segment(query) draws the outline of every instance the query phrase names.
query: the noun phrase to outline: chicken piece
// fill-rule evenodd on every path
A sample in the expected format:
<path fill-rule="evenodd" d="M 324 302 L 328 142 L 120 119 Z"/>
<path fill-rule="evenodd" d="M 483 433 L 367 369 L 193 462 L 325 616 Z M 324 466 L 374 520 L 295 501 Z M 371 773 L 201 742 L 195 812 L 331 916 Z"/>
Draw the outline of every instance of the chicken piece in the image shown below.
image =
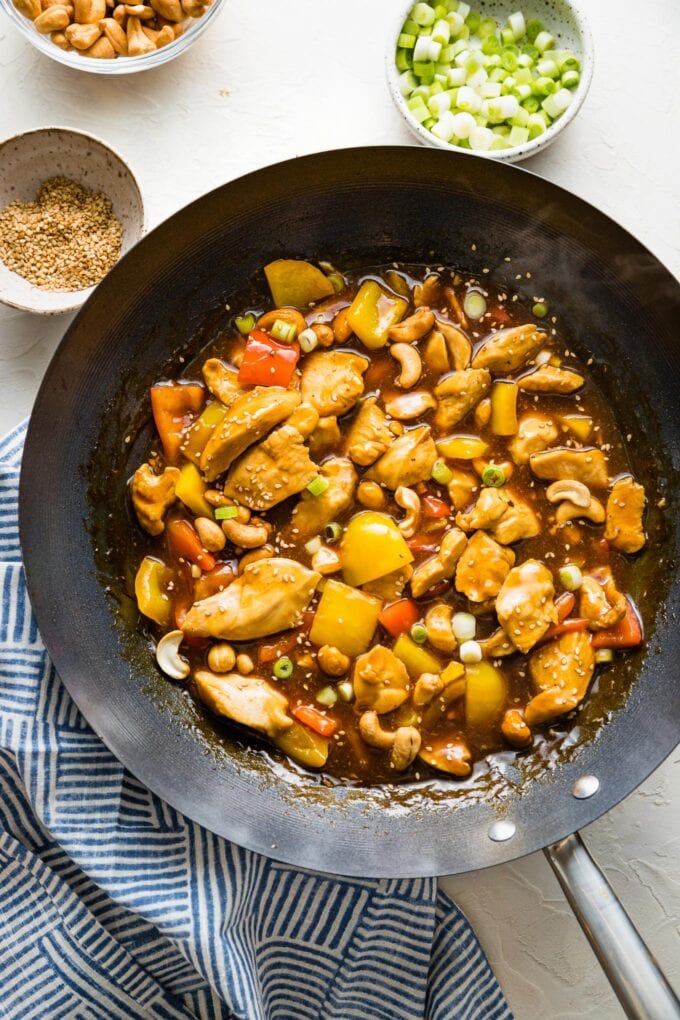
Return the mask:
<path fill-rule="evenodd" d="M 556 447 L 552 449 L 530 455 L 529 461 L 532 472 L 540 479 L 549 481 L 569 479 L 576 479 L 591 488 L 605 488 L 608 483 L 607 460 L 603 452 L 598 448 L 572 449 L 568 447 Z"/>
<path fill-rule="evenodd" d="M 480 529 L 491 529 L 504 515 L 508 509 L 508 501 L 501 489 L 493 487 L 482 488 L 474 506 L 466 513 L 460 512 L 455 516 L 456 524 L 465 531 L 472 531 Z"/>
<path fill-rule="evenodd" d="M 437 457 L 437 452 L 429 426 L 423 425 L 409 430 L 395 440 L 391 447 L 364 475 L 365 479 L 375 481 L 394 491 L 400 486 L 410 487 L 430 478 L 432 468 Z"/>
<path fill-rule="evenodd" d="M 366 583 L 361 586 L 362 590 L 370 594 L 376 595 L 386 603 L 391 603 L 401 598 L 405 588 L 413 576 L 413 568 L 409 563 L 400 568 L 372 581 Z"/>
<path fill-rule="evenodd" d="M 556 440 L 559 434 L 558 428 L 551 419 L 541 415 L 527 414 L 520 419 L 517 433 L 508 445 L 508 449 L 515 464 L 522 465 L 528 463 L 531 455 L 545 450 L 550 444 Z"/>
<path fill-rule="evenodd" d="M 252 675 L 244 676 L 237 673 L 217 674 L 200 668 L 194 672 L 194 681 L 199 698 L 216 714 L 225 716 L 234 721 L 271 737 L 275 736 L 292 726 L 293 720 L 288 714 L 288 699 L 266 680 Z"/>
<path fill-rule="evenodd" d="M 554 604 L 554 587 L 552 575 L 546 566 L 538 560 L 529 559 L 510 570 L 499 591 L 496 600 L 496 611 L 500 624 L 515 646 L 525 654 L 540 640 L 551 625 L 557 622 L 557 611 Z"/>
<path fill-rule="evenodd" d="M 458 643 L 452 629 L 453 608 L 449 604 L 441 602 L 430 606 L 426 613 L 425 622 L 427 633 L 427 639 L 433 647 L 450 655 L 455 651 Z"/>
<path fill-rule="evenodd" d="M 540 522 L 530 505 L 508 489 L 504 488 L 483 488 L 475 505 L 466 513 L 457 513 L 456 522 L 464 531 L 483 529 L 491 533 L 495 539 L 505 545 L 511 544 L 522 539 L 534 537 L 540 533 Z"/>
<path fill-rule="evenodd" d="M 300 491 L 318 474 L 318 468 L 310 458 L 301 431 L 287 421 L 272 433 L 252 450 L 247 451 L 231 469 L 224 485 L 224 494 L 253 510 L 267 510 Z"/>
<path fill-rule="evenodd" d="M 320 416 L 341 416 L 353 406 L 364 391 L 363 375 L 368 367 L 367 359 L 357 354 L 343 351 L 330 350 L 328 351 L 316 351 L 306 356 L 302 364 L 301 389 L 303 400 L 312 404 L 317 410 Z"/>
<path fill-rule="evenodd" d="M 378 643 L 367 652 L 358 656 L 355 661 L 352 679 L 355 693 L 355 707 L 358 712 L 371 710 L 380 715 L 391 711 L 403 703 L 408 696 L 409 678 L 406 668 L 390 649 Z"/>
<path fill-rule="evenodd" d="M 389 449 L 395 438 L 388 425 L 386 416 L 383 410 L 378 406 L 376 397 L 368 397 L 361 405 L 348 431 L 347 436 L 346 450 L 349 457 L 356 463 L 364 467 L 372 464 Z"/>
<path fill-rule="evenodd" d="M 207 388 L 225 406 L 230 407 L 243 392 L 238 383 L 238 371 L 234 368 L 227 365 L 218 358 L 210 358 L 203 365 L 202 372 Z"/>
<path fill-rule="evenodd" d="M 480 603 L 496 597 L 507 574 L 515 561 L 515 553 L 498 543 L 483 531 L 476 531 L 468 542 L 467 547 L 458 562 L 455 577 L 455 588 L 473 602 Z"/>
<path fill-rule="evenodd" d="M 292 413 L 300 403 L 300 395 L 295 391 L 273 387 L 257 387 L 237 398 L 225 416 L 215 427 L 201 455 L 201 469 L 208 481 L 214 480 L 229 468 L 239 455 Z"/>
<path fill-rule="evenodd" d="M 330 485 L 318 496 L 314 496 L 308 491 L 303 492 L 298 503 L 293 511 L 291 519 L 291 532 L 297 541 L 305 541 L 321 532 L 327 523 L 332 521 L 352 503 L 358 479 L 351 461 L 342 457 L 334 457 L 325 461 L 319 468 L 319 474 L 327 480 Z"/>
<path fill-rule="evenodd" d="M 588 625 L 590 630 L 608 629 L 616 624 L 627 614 L 627 602 L 625 596 L 618 591 L 610 571 L 606 568 L 600 568 L 589 575 L 584 575 L 579 590 L 579 615 L 588 620 Z"/>
<path fill-rule="evenodd" d="M 316 427 L 309 436 L 308 443 L 311 455 L 315 457 L 319 457 L 329 450 L 337 449 L 341 441 L 341 435 L 336 416 L 320 417 Z"/>
<path fill-rule="evenodd" d="M 447 486 L 448 496 L 455 510 L 465 510 L 470 504 L 475 494 L 479 488 L 479 480 L 476 475 L 458 468 L 450 468 L 452 477 Z"/>
<path fill-rule="evenodd" d="M 645 505 L 645 489 L 630 476 L 625 476 L 617 480 L 613 485 L 606 504 L 606 521 L 605 538 L 620 551 L 630 554 L 638 552 L 645 544 L 645 534 L 643 524 L 643 516 Z"/>
<path fill-rule="evenodd" d="M 447 530 L 442 537 L 438 552 L 415 568 L 411 581 L 411 591 L 414 598 L 419 598 L 432 587 L 436 584 L 453 576 L 460 558 L 465 550 L 467 539 L 464 533 L 457 528 L 453 527 Z"/>
<path fill-rule="evenodd" d="M 441 432 L 447 432 L 462 421 L 465 417 L 485 395 L 491 384 L 491 374 L 485 369 L 470 368 L 460 371 L 456 371 L 447 376 L 434 387 L 434 393 L 437 398 L 438 404 L 434 419 L 436 428 Z"/>
<path fill-rule="evenodd" d="M 423 356 L 426 364 L 430 370 L 438 374 L 442 374 L 451 370 L 463 370 L 469 367 L 472 350 L 472 346 L 466 335 L 454 325 L 438 319 L 435 327 L 429 335 L 424 347 Z"/>
<path fill-rule="evenodd" d="M 568 394 L 575 392 L 583 386 L 585 381 L 584 377 L 574 371 L 546 364 L 536 369 L 529 374 L 519 379 L 518 384 L 520 390 L 532 393 Z"/>
<path fill-rule="evenodd" d="M 545 722 L 574 709 L 585 696 L 593 674 L 595 661 L 590 636 L 586 631 L 576 631 L 563 634 L 534 652 L 529 659 L 529 670 L 533 686 L 538 694 L 528 702 L 524 713 L 526 723 L 530 726 Z"/>
<path fill-rule="evenodd" d="M 229 641 L 249 641 L 285 630 L 297 625 L 311 600 L 321 575 L 308 569 L 295 560 L 273 557 L 249 563 L 241 575 L 231 582 L 224 590 L 195 603 L 187 614 L 182 624 L 182 631 L 196 637 L 211 637 Z"/>
<path fill-rule="evenodd" d="M 505 657 L 516 653 L 518 650 L 502 628 L 499 628 L 487 638 L 478 641 L 484 658 L 491 659 Z"/>
<path fill-rule="evenodd" d="M 531 323 L 501 330 L 492 335 L 475 354 L 472 360 L 472 366 L 477 369 L 486 369 L 495 373 L 503 373 L 515 371 L 530 359 L 548 339 L 547 334 Z"/>
<path fill-rule="evenodd" d="M 135 471 L 131 483 L 131 496 L 134 509 L 141 527 L 155 537 L 163 532 L 165 514 L 175 501 L 175 487 L 180 475 L 179 469 L 175 467 L 166 467 L 160 475 L 155 475 L 149 463 L 144 463 Z"/>

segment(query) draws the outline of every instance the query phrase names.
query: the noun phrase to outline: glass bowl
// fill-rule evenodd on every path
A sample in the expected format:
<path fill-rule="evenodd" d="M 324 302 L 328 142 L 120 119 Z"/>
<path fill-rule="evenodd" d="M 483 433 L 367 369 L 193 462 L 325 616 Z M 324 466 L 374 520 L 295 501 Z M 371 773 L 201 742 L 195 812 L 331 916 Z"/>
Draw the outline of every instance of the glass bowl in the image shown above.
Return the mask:
<path fill-rule="evenodd" d="M 64 51 L 52 41 L 49 35 L 44 35 L 36 31 L 31 20 L 20 13 L 11 0 L 0 0 L 0 8 L 5 11 L 10 19 L 22 34 L 36 49 L 62 64 L 75 69 L 92 73 L 117 75 L 136 73 L 165 64 L 187 50 L 206 30 L 223 7 L 225 0 L 214 0 L 202 17 L 188 20 L 183 34 L 171 43 L 150 53 L 134 57 L 117 56 L 111 59 L 98 59 L 83 56 L 78 50 Z"/>

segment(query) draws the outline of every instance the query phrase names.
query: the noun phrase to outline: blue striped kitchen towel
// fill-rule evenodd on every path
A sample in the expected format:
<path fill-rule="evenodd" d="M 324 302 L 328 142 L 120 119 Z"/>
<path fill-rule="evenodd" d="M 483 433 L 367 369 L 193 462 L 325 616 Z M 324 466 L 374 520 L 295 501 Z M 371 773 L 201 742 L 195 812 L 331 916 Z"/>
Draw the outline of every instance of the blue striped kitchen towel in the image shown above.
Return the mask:
<path fill-rule="evenodd" d="M 262 1020 L 485 1020 L 512 1018 L 498 984 L 467 920 L 432 880 L 342 880 L 292 869 L 235 846 L 209 833 L 159 800 L 123 769 L 84 721 L 47 659 L 26 594 L 18 540 L 17 493 L 25 426 L 21 425 L 0 446 L 0 1015 L 21 1020 L 169 1020 L 175 1018 Z"/>

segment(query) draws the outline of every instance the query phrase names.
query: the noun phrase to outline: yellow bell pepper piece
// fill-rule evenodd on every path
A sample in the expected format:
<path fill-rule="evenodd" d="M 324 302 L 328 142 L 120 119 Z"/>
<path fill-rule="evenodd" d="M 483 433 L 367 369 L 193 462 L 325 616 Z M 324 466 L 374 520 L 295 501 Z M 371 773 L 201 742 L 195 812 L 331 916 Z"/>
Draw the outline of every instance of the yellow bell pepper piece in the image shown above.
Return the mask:
<path fill-rule="evenodd" d="M 395 521 L 387 514 L 374 511 L 364 511 L 353 517 L 346 528 L 340 548 L 343 577 L 347 584 L 358 586 L 382 577 L 399 569 L 412 561 L 413 556 Z"/>
<path fill-rule="evenodd" d="M 194 515 L 209 518 L 211 521 L 214 517 L 214 508 L 206 501 L 204 494 L 208 487 L 202 478 L 198 469 L 194 463 L 185 463 L 180 471 L 180 475 L 175 487 L 175 492 L 177 496 Z"/>
<path fill-rule="evenodd" d="M 507 682 L 502 673 L 489 662 L 483 661 L 466 667 L 465 715 L 467 725 L 480 728 L 487 728 L 495 723 L 504 709 L 507 699 Z"/>
<path fill-rule="evenodd" d="M 181 451 L 183 455 L 196 464 L 200 464 L 202 452 L 215 427 L 222 419 L 226 413 L 226 407 L 219 402 L 213 402 L 207 406 L 189 429 L 185 443 Z"/>
<path fill-rule="evenodd" d="M 586 442 L 590 436 L 593 426 L 593 420 L 590 416 L 582 415 L 565 415 L 559 420 L 582 442 Z"/>
<path fill-rule="evenodd" d="M 488 444 L 478 437 L 467 435 L 453 435 L 436 441 L 437 452 L 448 459 L 471 460 L 483 456 L 488 450 Z"/>
<path fill-rule="evenodd" d="M 358 590 L 334 579 L 327 579 L 314 619 L 310 632 L 310 640 L 318 646 L 333 645 L 346 655 L 353 657 L 366 651 L 371 643 L 382 606 L 382 601 L 376 597 Z"/>
<path fill-rule="evenodd" d="M 166 627 L 170 624 L 171 616 L 171 603 L 166 589 L 173 577 L 172 572 L 165 564 L 158 560 L 147 556 L 142 561 L 138 569 L 135 579 L 135 595 L 139 611 L 162 627 Z"/>
<path fill-rule="evenodd" d="M 490 420 L 491 430 L 497 436 L 511 436 L 516 434 L 518 430 L 518 423 L 516 409 L 518 393 L 518 385 L 510 381 L 498 381 L 494 383 L 491 395 L 491 416 Z"/>
<path fill-rule="evenodd" d="M 407 301 L 388 292 L 375 281 L 369 280 L 362 284 L 347 312 L 347 320 L 353 331 L 365 346 L 370 349 L 376 349 L 385 346 L 388 340 L 388 330 L 403 318 L 408 307 Z"/>
<path fill-rule="evenodd" d="M 286 754 L 303 766 L 311 768 L 318 768 L 325 765 L 328 757 L 329 749 L 329 742 L 327 738 L 317 734 L 308 728 L 295 721 L 291 727 L 278 734 L 273 738 L 273 742 Z"/>
<path fill-rule="evenodd" d="M 396 641 L 392 649 L 397 658 L 402 661 L 411 677 L 415 679 L 423 673 L 432 673 L 439 674 L 441 670 L 441 662 L 431 653 L 426 649 L 412 640 L 408 634 L 402 633 Z"/>
<path fill-rule="evenodd" d="M 265 265 L 264 270 L 272 295 L 276 307 L 292 306 L 298 308 L 305 308 L 314 302 L 335 293 L 332 283 L 322 271 L 308 262 L 301 260 L 280 259 Z"/>

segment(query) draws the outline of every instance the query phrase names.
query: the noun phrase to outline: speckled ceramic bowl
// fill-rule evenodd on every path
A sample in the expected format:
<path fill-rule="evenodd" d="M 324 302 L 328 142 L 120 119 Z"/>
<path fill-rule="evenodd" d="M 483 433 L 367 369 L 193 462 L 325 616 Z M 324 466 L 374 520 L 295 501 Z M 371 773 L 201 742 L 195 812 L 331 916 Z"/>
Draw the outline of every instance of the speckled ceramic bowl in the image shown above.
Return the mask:
<path fill-rule="evenodd" d="M 115 214 L 122 224 L 123 231 L 121 256 L 143 236 L 145 222 L 142 196 L 134 174 L 121 157 L 98 138 L 68 128 L 50 127 L 27 132 L 10 138 L 0 143 L 0 209 L 16 200 L 33 201 L 42 182 L 52 177 L 62 176 L 75 180 L 92 191 L 105 193 L 111 200 Z M 0 301 L 21 310 L 42 314 L 57 314 L 76 310 L 85 302 L 94 288 L 72 291 L 48 291 L 33 285 L 0 262 Z"/>
<path fill-rule="evenodd" d="M 500 150 L 486 151 L 463 149 L 437 138 L 413 117 L 400 93 L 398 81 L 399 73 L 395 65 L 396 43 L 403 24 L 413 4 L 412 0 L 407 6 L 401 7 L 399 17 L 393 24 L 388 35 L 386 67 L 389 90 L 394 102 L 412 133 L 423 143 L 428 145 L 512 163 L 528 158 L 550 145 L 577 115 L 587 95 L 592 79 L 594 58 L 591 31 L 579 3 L 568 0 L 469 0 L 470 6 L 484 16 L 495 18 L 501 24 L 505 24 L 507 16 L 520 9 L 527 20 L 538 17 L 557 40 L 558 48 L 572 50 L 581 60 L 581 77 L 569 107 L 542 135 L 519 146 Z"/>

